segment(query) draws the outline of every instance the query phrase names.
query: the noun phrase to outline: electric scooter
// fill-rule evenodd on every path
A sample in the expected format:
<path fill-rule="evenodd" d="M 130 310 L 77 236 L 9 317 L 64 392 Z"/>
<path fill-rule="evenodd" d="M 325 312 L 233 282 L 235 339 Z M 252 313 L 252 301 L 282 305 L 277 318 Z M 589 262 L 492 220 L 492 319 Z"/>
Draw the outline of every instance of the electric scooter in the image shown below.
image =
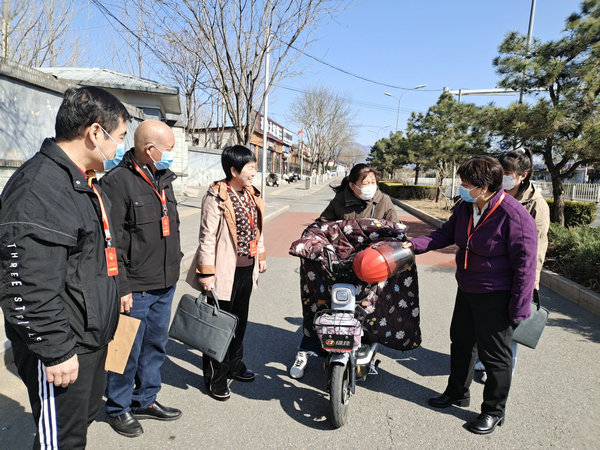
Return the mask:
<path fill-rule="evenodd" d="M 356 393 L 356 382 L 365 380 L 368 374 L 377 374 L 377 366 L 380 361 L 374 361 L 378 348 L 378 343 L 362 344 L 363 335 L 362 324 L 366 316 L 365 310 L 356 303 L 356 285 L 345 282 L 336 282 L 331 287 L 331 297 L 330 308 L 317 312 L 313 323 L 324 350 L 328 352 L 327 363 L 327 387 L 329 394 L 329 420 L 336 429 L 346 424 L 350 397 Z M 336 264 L 337 268 L 331 263 L 332 259 L 328 258 L 331 272 L 336 274 L 336 280 L 342 280 L 352 278 L 350 262 Z"/>

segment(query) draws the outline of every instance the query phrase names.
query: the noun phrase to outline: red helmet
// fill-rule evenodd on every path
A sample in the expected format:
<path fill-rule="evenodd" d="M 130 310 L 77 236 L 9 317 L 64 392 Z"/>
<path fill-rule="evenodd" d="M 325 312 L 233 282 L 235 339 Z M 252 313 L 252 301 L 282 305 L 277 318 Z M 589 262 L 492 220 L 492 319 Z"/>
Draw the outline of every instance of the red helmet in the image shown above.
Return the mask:
<path fill-rule="evenodd" d="M 399 272 L 406 270 L 414 263 L 414 254 L 410 249 L 402 247 L 402 242 L 395 240 L 377 242 L 376 243 L 358 253 L 354 258 L 353 269 L 359 279 L 370 284 L 378 283 L 387 279 Z"/>
<path fill-rule="evenodd" d="M 359 279 L 370 284 L 381 282 L 389 278 L 390 274 L 389 268 L 382 254 L 374 248 L 370 247 L 356 254 L 353 264 L 353 270 Z"/>

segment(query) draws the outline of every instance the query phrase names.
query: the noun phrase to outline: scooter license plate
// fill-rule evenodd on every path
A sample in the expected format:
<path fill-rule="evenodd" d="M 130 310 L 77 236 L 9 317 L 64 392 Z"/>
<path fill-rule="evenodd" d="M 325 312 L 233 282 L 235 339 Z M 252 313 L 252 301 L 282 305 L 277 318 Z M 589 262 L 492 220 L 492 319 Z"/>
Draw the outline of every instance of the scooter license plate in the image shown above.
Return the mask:
<path fill-rule="evenodd" d="M 322 346 L 324 350 L 329 351 L 352 351 L 354 342 L 354 336 L 348 335 L 327 334 L 323 334 L 322 339 Z"/>

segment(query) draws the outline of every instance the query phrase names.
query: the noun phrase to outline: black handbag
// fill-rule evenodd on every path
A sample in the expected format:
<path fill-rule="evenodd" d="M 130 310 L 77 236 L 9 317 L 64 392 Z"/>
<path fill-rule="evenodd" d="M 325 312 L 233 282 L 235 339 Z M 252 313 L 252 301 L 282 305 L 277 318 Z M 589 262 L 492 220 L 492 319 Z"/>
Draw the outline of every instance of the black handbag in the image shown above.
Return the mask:
<path fill-rule="evenodd" d="M 214 301 L 212 305 L 208 303 L 206 294 L 202 293 L 197 299 L 188 294 L 182 296 L 169 331 L 169 336 L 191 347 L 199 350 L 205 355 L 219 362 L 223 361 L 235 332 L 238 320 L 237 316 L 220 309 L 218 305 L 218 299 L 215 292 L 211 290 Z"/>
<path fill-rule="evenodd" d="M 535 349 L 537 345 L 547 321 L 548 315 L 549 314 L 548 310 L 542 307 L 540 301 L 537 289 L 534 293 L 534 298 L 531 304 L 531 315 L 517 326 L 513 333 L 513 341 L 531 348 Z"/>

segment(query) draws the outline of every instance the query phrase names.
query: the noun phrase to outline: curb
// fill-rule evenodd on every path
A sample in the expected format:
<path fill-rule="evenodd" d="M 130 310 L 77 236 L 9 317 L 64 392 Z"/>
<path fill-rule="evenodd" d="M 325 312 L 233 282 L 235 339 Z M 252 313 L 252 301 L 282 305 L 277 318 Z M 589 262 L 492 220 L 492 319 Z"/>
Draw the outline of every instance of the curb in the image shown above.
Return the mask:
<path fill-rule="evenodd" d="M 600 294 L 585 287 L 562 276 L 547 269 L 542 269 L 540 278 L 540 282 L 550 289 L 590 312 L 599 317 L 600 317 Z"/>
<path fill-rule="evenodd" d="M 393 203 L 398 206 L 417 217 L 419 219 L 436 228 L 440 228 L 445 221 L 434 217 L 421 210 L 410 205 L 395 198 L 391 197 Z"/>
<path fill-rule="evenodd" d="M 600 318 L 600 294 L 566 278 L 547 269 L 542 269 L 540 280 L 542 284 L 568 300 L 576 304 Z M 424 222 L 439 229 L 445 221 L 434 217 L 421 210 L 407 204 L 397 199 L 392 198 L 392 202 Z"/>

